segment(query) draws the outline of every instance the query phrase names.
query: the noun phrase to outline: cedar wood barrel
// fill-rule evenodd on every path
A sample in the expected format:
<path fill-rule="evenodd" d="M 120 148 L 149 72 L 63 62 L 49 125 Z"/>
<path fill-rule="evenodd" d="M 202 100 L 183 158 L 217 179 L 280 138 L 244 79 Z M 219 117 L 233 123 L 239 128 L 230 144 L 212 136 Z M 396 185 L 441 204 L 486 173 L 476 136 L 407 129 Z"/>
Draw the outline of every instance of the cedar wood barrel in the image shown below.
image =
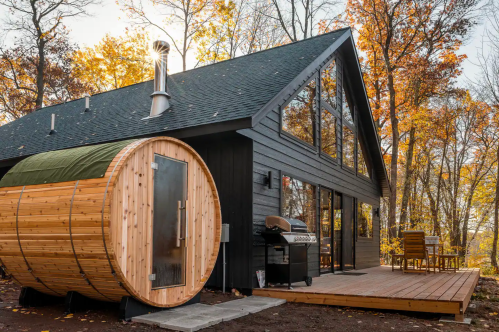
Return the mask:
<path fill-rule="evenodd" d="M 82 179 L 53 183 L 47 183 L 0 188 L 0 263 L 18 284 L 55 296 L 65 296 L 68 291 L 76 291 L 85 296 L 99 300 L 117 302 L 124 296 L 131 296 L 147 304 L 159 307 L 173 307 L 183 304 L 195 296 L 202 288 L 213 270 L 219 250 L 221 230 L 221 215 L 219 198 L 214 181 L 206 165 L 198 154 L 188 145 L 176 139 L 164 137 L 158 137 L 130 141 L 113 157 L 104 174 L 96 178 Z M 154 197 L 158 179 L 153 176 L 158 168 L 158 156 L 167 163 L 172 160 L 183 162 L 187 178 L 184 189 L 186 201 L 177 204 L 179 209 L 172 212 L 183 224 L 181 242 L 176 243 L 179 248 L 184 248 L 180 256 L 186 269 L 175 272 L 177 286 L 154 285 L 157 279 L 153 277 L 154 234 L 159 234 L 153 223 L 161 224 L 154 219 L 156 206 L 168 205 L 158 197 Z M 159 197 L 168 191 L 169 184 L 163 182 L 164 189 Z M 160 251 L 162 241 L 158 238 L 156 242 Z"/>

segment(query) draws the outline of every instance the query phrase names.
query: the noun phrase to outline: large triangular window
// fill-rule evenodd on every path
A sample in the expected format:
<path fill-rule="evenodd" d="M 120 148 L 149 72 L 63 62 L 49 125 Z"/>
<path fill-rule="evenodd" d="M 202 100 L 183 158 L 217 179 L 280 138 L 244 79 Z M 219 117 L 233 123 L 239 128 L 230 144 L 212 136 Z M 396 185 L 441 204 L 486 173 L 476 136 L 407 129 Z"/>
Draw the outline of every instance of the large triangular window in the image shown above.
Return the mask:
<path fill-rule="evenodd" d="M 348 167 L 355 171 L 355 135 L 352 129 L 345 125 L 343 127 L 343 136 L 342 145 L 343 149 L 342 151 L 343 161 L 343 165 Z"/>
<path fill-rule="evenodd" d="M 357 157 L 358 169 L 358 173 L 363 175 L 367 177 L 370 177 L 370 173 L 368 168 L 367 166 L 366 159 L 365 159 L 362 147 L 359 141 L 358 140 L 357 149 Z"/>
<path fill-rule="evenodd" d="M 336 109 L 337 103 L 337 67 L 336 62 L 334 59 L 330 64 L 325 67 L 321 72 L 321 95 L 322 99 L 330 105 L 334 109 Z"/>
<path fill-rule="evenodd" d="M 346 120 L 349 124 L 353 125 L 354 124 L 353 109 L 350 105 L 347 98 L 346 93 L 344 87 L 342 90 L 342 111 L 344 120 Z"/>
<path fill-rule="evenodd" d="M 316 98 L 316 81 L 314 79 L 303 88 L 289 104 L 282 109 L 282 130 L 308 144 L 314 145 L 315 118 Z"/>
<path fill-rule="evenodd" d="M 333 158 L 337 158 L 337 141 L 336 137 L 337 119 L 332 113 L 325 108 L 322 108 L 321 115 L 321 147 L 322 151 L 328 155 Z"/>

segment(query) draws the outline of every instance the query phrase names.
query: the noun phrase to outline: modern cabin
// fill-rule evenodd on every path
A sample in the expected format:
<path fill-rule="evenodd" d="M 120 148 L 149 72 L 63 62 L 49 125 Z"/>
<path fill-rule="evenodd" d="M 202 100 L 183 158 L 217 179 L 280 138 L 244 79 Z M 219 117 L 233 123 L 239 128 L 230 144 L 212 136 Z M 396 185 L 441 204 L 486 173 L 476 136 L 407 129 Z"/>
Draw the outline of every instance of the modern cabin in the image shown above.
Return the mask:
<path fill-rule="evenodd" d="M 316 234 L 319 242 L 308 250 L 309 275 L 313 276 L 345 270 L 370 268 L 379 265 L 380 237 L 380 197 L 390 194 L 390 186 L 351 31 L 348 27 L 301 41 L 168 76 L 169 107 L 158 116 L 150 117 L 153 80 L 92 96 L 87 110 L 84 99 L 46 107 L 0 127 L 0 178 L 24 158 L 45 152 L 138 138 L 169 136 L 187 143 L 202 157 L 214 179 L 220 200 L 222 223 L 229 224 L 230 239 L 226 246 L 226 286 L 249 291 L 258 287 L 256 271 L 264 269 L 264 242 L 260 234 L 265 228 L 265 216 L 276 215 L 303 220 L 310 231 Z M 220 254 L 207 286 L 222 287 L 223 267 Z M 54 116 L 54 128 L 51 132 L 51 121 Z"/>

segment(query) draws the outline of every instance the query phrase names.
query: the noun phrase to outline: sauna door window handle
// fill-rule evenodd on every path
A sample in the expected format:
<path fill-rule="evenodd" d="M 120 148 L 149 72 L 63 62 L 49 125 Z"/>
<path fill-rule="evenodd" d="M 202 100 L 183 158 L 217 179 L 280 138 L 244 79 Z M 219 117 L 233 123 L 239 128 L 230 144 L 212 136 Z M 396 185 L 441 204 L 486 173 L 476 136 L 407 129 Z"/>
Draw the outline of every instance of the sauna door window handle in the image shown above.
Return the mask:
<path fill-rule="evenodd" d="M 183 207 L 182 205 L 182 201 L 178 201 L 177 206 L 177 237 L 176 246 L 179 247 L 182 245 L 180 243 L 182 239 L 186 242 L 187 234 L 187 217 L 186 202 Z M 182 213 L 183 209 L 185 212 L 185 232 L 184 237 L 181 237 L 182 223 L 181 221 L 182 217 Z M 185 242 L 185 247 L 186 245 L 186 243 Z"/>

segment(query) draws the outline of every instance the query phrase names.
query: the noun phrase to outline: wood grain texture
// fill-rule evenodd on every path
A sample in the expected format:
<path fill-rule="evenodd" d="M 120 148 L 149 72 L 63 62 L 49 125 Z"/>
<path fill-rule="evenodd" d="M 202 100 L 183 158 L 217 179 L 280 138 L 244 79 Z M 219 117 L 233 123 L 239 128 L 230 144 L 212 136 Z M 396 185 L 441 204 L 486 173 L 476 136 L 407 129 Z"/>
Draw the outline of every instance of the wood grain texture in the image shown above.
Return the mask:
<path fill-rule="evenodd" d="M 21 285 L 34 288 L 47 294 L 65 296 L 68 291 L 77 291 L 86 296 L 100 300 L 117 302 L 124 296 L 130 295 L 147 304 L 162 307 L 173 307 L 186 302 L 200 291 L 210 275 L 216 261 L 220 244 L 221 222 L 220 203 L 217 190 L 211 174 L 201 158 L 190 146 L 174 138 L 159 137 L 136 141 L 125 148 L 114 158 L 103 178 L 0 189 L 0 257 L 7 270 Z M 157 289 L 152 289 L 148 276 L 152 273 L 153 173 L 151 166 L 155 153 L 184 161 L 188 164 L 188 243 L 186 263 L 186 286 Z"/>
<path fill-rule="evenodd" d="M 346 306 L 368 308 L 401 310 L 452 314 L 457 315 L 464 314 L 480 274 L 480 269 L 462 269 L 455 273 L 431 273 L 427 275 L 407 275 L 398 270 L 392 272 L 390 266 L 381 266 L 355 271 L 366 273 L 359 276 L 335 275 L 327 275 L 313 279 L 312 287 L 306 287 L 303 283 L 294 285 L 293 291 L 282 287 L 277 287 L 265 289 L 254 289 L 253 295 L 281 298 L 291 302 Z"/>

